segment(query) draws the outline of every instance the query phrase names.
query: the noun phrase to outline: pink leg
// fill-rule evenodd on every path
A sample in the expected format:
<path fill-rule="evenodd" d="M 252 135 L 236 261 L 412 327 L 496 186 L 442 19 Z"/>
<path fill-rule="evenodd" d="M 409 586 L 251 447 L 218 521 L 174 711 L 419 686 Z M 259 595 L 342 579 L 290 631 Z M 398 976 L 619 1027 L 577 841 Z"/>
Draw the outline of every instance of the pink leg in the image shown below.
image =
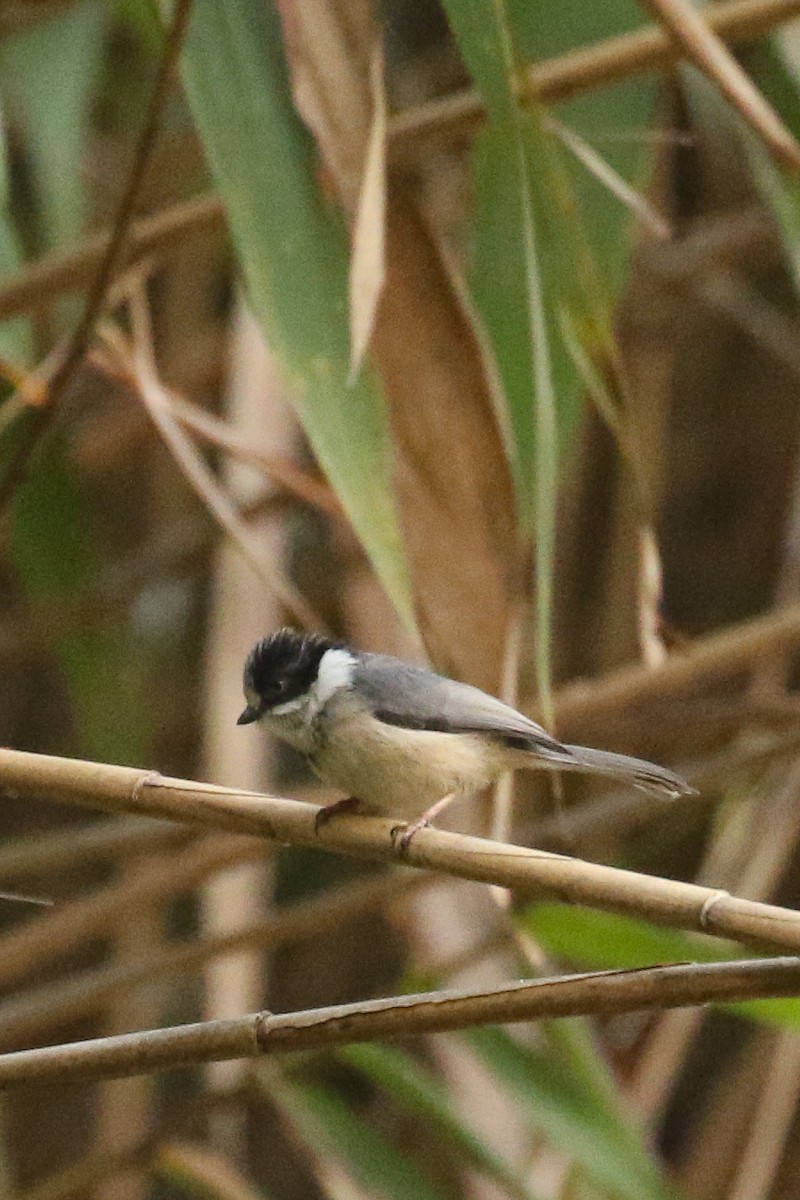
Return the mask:
<path fill-rule="evenodd" d="M 434 818 L 440 814 L 457 797 L 457 793 L 450 793 L 435 803 L 414 822 L 406 826 L 397 826 L 392 831 L 392 839 L 396 844 L 399 839 L 399 846 L 402 851 L 407 851 L 415 835 L 422 829 L 430 825 Z M 401 830 L 403 830 L 402 836 L 398 838 Z"/>
<path fill-rule="evenodd" d="M 315 817 L 315 829 L 316 833 L 334 817 L 343 814 L 357 814 L 363 810 L 362 802 L 356 797 L 348 797 L 320 808 Z"/>

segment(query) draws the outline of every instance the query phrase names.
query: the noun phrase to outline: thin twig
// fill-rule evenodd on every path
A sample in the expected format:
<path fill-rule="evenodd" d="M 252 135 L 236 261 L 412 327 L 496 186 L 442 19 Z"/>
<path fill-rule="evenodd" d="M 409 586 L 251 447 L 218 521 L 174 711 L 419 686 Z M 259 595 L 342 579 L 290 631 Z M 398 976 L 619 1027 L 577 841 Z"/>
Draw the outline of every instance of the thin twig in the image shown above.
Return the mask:
<path fill-rule="evenodd" d="M 87 297 L 82 314 L 63 354 L 48 381 L 47 404 L 36 408 L 37 419 L 32 421 L 15 457 L 6 474 L 0 494 L 0 506 L 10 497 L 23 476 L 28 462 L 41 436 L 51 421 L 57 405 L 83 359 L 121 259 L 121 254 L 139 196 L 147 167 L 156 141 L 163 111 L 172 83 L 173 72 L 188 27 L 193 0 L 176 0 L 147 115 L 139 137 L 133 161 L 112 227 L 112 232 Z"/>
<path fill-rule="evenodd" d="M 4 985 L 48 964 L 88 939 L 108 933 L 115 923 L 147 904 L 190 891 L 210 876 L 235 864 L 264 858 L 265 846 L 254 838 L 208 836 L 184 848 L 178 858 L 172 850 L 156 858 L 142 872 L 106 886 L 87 896 L 61 905 L 5 932 L 0 937 L 0 984 Z"/>
<path fill-rule="evenodd" d="M 622 711 L 633 711 L 646 700 L 670 696 L 696 688 L 705 683 L 751 669 L 764 655 L 793 652 L 800 646 L 800 603 L 779 612 L 751 619 L 703 639 L 673 654 L 660 666 L 654 668 L 631 665 L 610 672 L 598 681 L 580 680 L 565 686 L 556 695 L 556 715 L 558 727 L 563 737 L 565 728 L 572 729 L 586 719 L 604 719 Z"/>
<path fill-rule="evenodd" d="M 122 249 L 132 220 L 148 164 L 155 145 L 162 115 L 173 80 L 173 73 L 188 26 L 192 8 L 192 0 L 176 0 L 171 24 L 167 34 L 145 123 L 140 133 L 133 161 L 112 228 L 112 232 L 102 260 L 87 297 L 82 316 L 73 334 L 68 351 L 50 381 L 50 403 L 57 399 L 83 357 L 96 322 L 102 311 L 107 294 L 120 263 Z"/>
<path fill-rule="evenodd" d="M 365 913 L 372 915 L 402 895 L 430 884 L 435 877 L 417 873 L 408 875 L 393 873 L 340 885 L 312 897 L 281 908 L 267 918 L 231 932 L 184 942 L 170 943 L 142 957 L 89 970 L 20 994 L 0 1003 L 0 1044 L 5 1046 L 42 1040 L 45 1030 L 87 1017 L 143 985 L 192 974 L 209 962 L 246 949 L 275 949 L 332 933 Z"/>
<path fill-rule="evenodd" d="M 645 7 L 655 14 L 690 62 L 697 66 L 733 105 L 777 159 L 796 170 L 800 167 L 800 145 L 776 112 L 700 13 L 686 0 L 641 0 Z"/>
<path fill-rule="evenodd" d="M 339 520 L 346 519 L 346 513 L 335 492 L 325 481 L 298 466 L 286 457 L 273 454 L 237 436 L 227 423 L 180 397 L 172 395 L 170 408 L 177 421 L 209 443 L 215 445 L 259 469 L 277 486 L 328 516 Z"/>
<path fill-rule="evenodd" d="M 800 958 L 787 957 L 704 964 L 680 964 L 633 970 L 607 971 L 523 982 L 482 991 L 450 991 L 416 994 L 277 1015 L 263 1012 L 236 1019 L 213 1021 L 0 1055 L 0 1088 L 43 1077 L 60 1080 L 129 1076 L 205 1062 L 309 1050 L 415 1034 L 453 1031 L 487 1024 L 663 1009 L 800 994 Z"/>
<path fill-rule="evenodd" d="M 87 237 L 71 250 L 54 252 L 24 267 L 18 272 L 0 281 L 0 321 L 28 313 L 38 305 L 51 302 L 54 296 L 82 288 L 105 259 L 111 245 L 112 231 L 105 231 Z M 188 233 L 202 231 L 208 234 L 225 228 L 225 212 L 221 198 L 215 195 L 206 195 L 171 205 L 150 216 L 140 218 L 130 224 L 126 241 L 119 251 L 117 270 L 126 268 L 138 259 L 150 255 L 160 255 L 172 248 Z"/>
<path fill-rule="evenodd" d="M 555 103 L 648 71 L 660 70 L 673 64 L 680 56 L 680 50 L 666 31 L 659 27 L 650 27 L 595 43 L 527 68 L 520 83 L 522 97 L 545 103 Z M 396 154 L 418 139 L 434 135 L 451 135 L 454 127 L 475 123 L 483 117 L 482 101 L 476 90 L 467 89 L 399 112 L 389 122 L 390 147 Z M 752 41 L 800 13 L 800 0 L 731 0 L 706 6 L 703 11 L 709 27 L 720 37 L 733 43 Z"/>
<path fill-rule="evenodd" d="M 0 849 L 0 879 L 3 885 L 37 874 L 103 862 L 122 854 L 129 856 L 161 850 L 184 843 L 192 836 L 190 831 L 162 821 L 122 818 L 118 820 L 95 821 L 91 825 L 59 830 L 50 834 L 21 838 L 6 842 Z"/>
<path fill-rule="evenodd" d="M 129 384 L 139 397 L 176 462 L 206 508 L 259 576 L 296 620 L 305 628 L 319 631 L 324 628 L 321 618 L 301 594 L 276 561 L 258 544 L 245 524 L 237 506 L 198 452 L 172 413 L 170 395 L 156 375 L 151 353 L 138 342 L 134 348 L 128 347 L 120 332 L 108 326 L 103 332 L 105 343 L 115 354 Z"/>
<path fill-rule="evenodd" d="M 637 217 L 641 223 L 656 239 L 663 240 L 671 238 L 672 232 L 670 224 L 645 195 L 640 193 L 611 166 L 609 162 L 572 128 L 554 117 L 547 117 L 544 124 L 546 129 L 554 133 L 591 175 Z"/>
<path fill-rule="evenodd" d="M 284 455 L 273 454 L 238 435 L 227 422 L 177 394 L 161 383 L 161 390 L 166 408 L 181 426 L 190 430 L 205 442 L 260 470 L 281 491 L 335 519 L 348 519 L 345 509 L 330 485 L 315 472 L 300 466 Z M 108 376 L 131 388 L 131 370 L 106 353 L 101 347 L 89 354 L 89 360 Z M 112 345 L 116 346 L 114 330 L 107 328 L 106 335 L 112 337 Z M 138 398 L 138 389 L 132 389 Z M 125 349 L 120 341 L 120 349 Z"/>
<path fill-rule="evenodd" d="M 0 749 L 0 792 L 24 800 L 59 803 L 156 816 L 257 835 L 288 844 L 310 846 L 364 858 L 439 871 L 454 876 L 511 888 L 525 895 L 554 897 L 563 902 L 594 906 L 673 926 L 775 948 L 800 950 L 800 912 L 745 900 L 711 888 L 637 873 L 542 851 L 431 829 L 422 829 L 406 851 L 394 843 L 391 820 L 362 816 L 342 816 L 317 830 L 317 805 L 196 782 L 174 779 L 138 769 Z"/>

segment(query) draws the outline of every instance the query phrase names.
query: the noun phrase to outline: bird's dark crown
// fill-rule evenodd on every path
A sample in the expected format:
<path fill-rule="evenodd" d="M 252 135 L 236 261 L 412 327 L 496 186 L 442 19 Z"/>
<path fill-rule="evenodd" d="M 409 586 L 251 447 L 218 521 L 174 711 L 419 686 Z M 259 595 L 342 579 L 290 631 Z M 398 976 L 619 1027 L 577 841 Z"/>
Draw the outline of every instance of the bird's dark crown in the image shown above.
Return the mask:
<path fill-rule="evenodd" d="M 271 708 L 296 698 L 306 693 L 316 680 L 321 659 L 327 650 L 341 647 L 342 643 L 314 634 L 303 634 L 289 628 L 284 628 L 257 643 L 248 656 L 244 670 L 244 689 L 247 696 L 254 694 L 259 698 L 262 711 L 267 711 Z"/>

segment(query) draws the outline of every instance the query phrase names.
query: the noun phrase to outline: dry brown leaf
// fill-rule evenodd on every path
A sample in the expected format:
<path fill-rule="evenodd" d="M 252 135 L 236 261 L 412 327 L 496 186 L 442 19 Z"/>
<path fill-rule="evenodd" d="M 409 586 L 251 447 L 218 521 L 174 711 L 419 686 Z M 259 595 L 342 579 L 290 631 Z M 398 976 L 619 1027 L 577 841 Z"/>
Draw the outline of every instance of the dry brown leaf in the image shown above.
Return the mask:
<path fill-rule="evenodd" d="M 317 141 L 323 160 L 332 175 L 345 210 L 352 217 L 357 203 L 370 131 L 371 115 L 369 65 L 371 48 L 378 44 L 379 36 L 371 5 L 363 0 L 349 0 L 345 3 L 327 0 L 278 0 L 295 106 Z"/>
<path fill-rule="evenodd" d="M 639 552 L 638 596 L 638 627 L 640 648 L 643 662 L 650 667 L 659 666 L 666 660 L 667 652 L 661 633 L 661 608 L 663 597 L 663 574 L 661 557 L 655 530 L 651 525 L 641 525 L 638 532 Z"/>
<path fill-rule="evenodd" d="M 260 1195 L 249 1181 L 243 1177 L 232 1162 L 204 1146 L 189 1143 L 173 1142 L 163 1145 L 156 1158 L 157 1167 L 171 1178 L 184 1181 L 190 1193 L 212 1197 L 216 1200 L 260 1200 Z"/>
<path fill-rule="evenodd" d="M 686 57 L 714 83 L 739 112 L 775 157 L 795 171 L 800 167 L 800 145 L 773 107 L 759 90 L 718 35 L 688 0 L 642 0 L 644 7 L 651 10 L 681 48 Z"/>
<path fill-rule="evenodd" d="M 672 230 L 669 223 L 646 196 L 639 192 L 612 167 L 609 162 L 571 128 L 555 118 L 548 116 L 545 123 L 572 153 L 588 172 L 594 176 L 601 184 L 638 218 L 644 228 L 661 241 L 672 237 Z"/>
<path fill-rule="evenodd" d="M 378 107 L 370 98 L 369 61 L 379 37 L 370 8 L 361 0 L 324 6 L 318 0 L 280 0 L 295 103 L 316 138 L 346 213 L 353 220 L 361 191 L 360 215 L 368 229 L 355 231 L 351 295 L 353 322 L 353 366 L 357 366 L 369 336 L 374 304 L 381 291 L 370 344 L 390 406 L 397 464 L 395 481 L 420 630 L 431 658 L 439 668 L 491 690 L 500 688 L 508 627 L 518 577 L 516 511 L 512 479 L 479 341 L 434 242 L 400 177 L 382 180 L 384 132 L 374 117 L 370 139 L 370 111 Z M 366 279 L 364 295 L 352 300 L 358 275 Z"/>
<path fill-rule="evenodd" d="M 225 488 L 221 484 L 171 410 L 171 395 L 158 377 L 149 344 L 139 336 L 132 346 L 114 326 L 108 325 L 99 330 L 106 346 L 116 358 L 129 383 L 144 406 L 174 459 L 206 507 L 254 570 L 293 616 L 307 629 L 323 629 L 322 621 L 275 560 L 252 535 L 236 505 Z M 146 315 L 140 311 L 140 320 Z"/>
<path fill-rule="evenodd" d="M 432 661 L 441 669 L 493 691 L 500 687 L 512 601 L 517 593 L 517 531 L 513 485 L 476 336 L 459 304 L 430 232 L 403 187 L 395 187 L 389 198 L 387 222 L 387 277 L 372 343 L 388 397 L 396 450 L 396 484 L 412 577 L 419 625 Z"/>
<path fill-rule="evenodd" d="M 373 115 L 353 232 L 349 285 L 351 342 L 350 384 L 357 378 L 374 326 L 378 304 L 385 280 L 386 157 L 387 109 L 383 73 L 383 55 L 379 45 L 375 50 L 371 64 L 371 87 L 373 99 Z"/>

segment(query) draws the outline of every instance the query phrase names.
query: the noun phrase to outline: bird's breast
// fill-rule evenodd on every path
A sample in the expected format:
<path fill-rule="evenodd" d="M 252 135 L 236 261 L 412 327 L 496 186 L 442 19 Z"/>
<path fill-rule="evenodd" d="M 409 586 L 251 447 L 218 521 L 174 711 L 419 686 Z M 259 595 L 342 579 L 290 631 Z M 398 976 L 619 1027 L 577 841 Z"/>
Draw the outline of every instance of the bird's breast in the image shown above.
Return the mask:
<path fill-rule="evenodd" d="M 403 729 L 381 722 L 364 712 L 350 712 L 324 725 L 324 732 L 311 754 L 315 770 L 324 781 L 358 798 L 377 812 L 406 819 L 418 816 L 446 795 L 480 791 L 497 777 L 495 756 L 484 740 L 478 736 Z"/>

